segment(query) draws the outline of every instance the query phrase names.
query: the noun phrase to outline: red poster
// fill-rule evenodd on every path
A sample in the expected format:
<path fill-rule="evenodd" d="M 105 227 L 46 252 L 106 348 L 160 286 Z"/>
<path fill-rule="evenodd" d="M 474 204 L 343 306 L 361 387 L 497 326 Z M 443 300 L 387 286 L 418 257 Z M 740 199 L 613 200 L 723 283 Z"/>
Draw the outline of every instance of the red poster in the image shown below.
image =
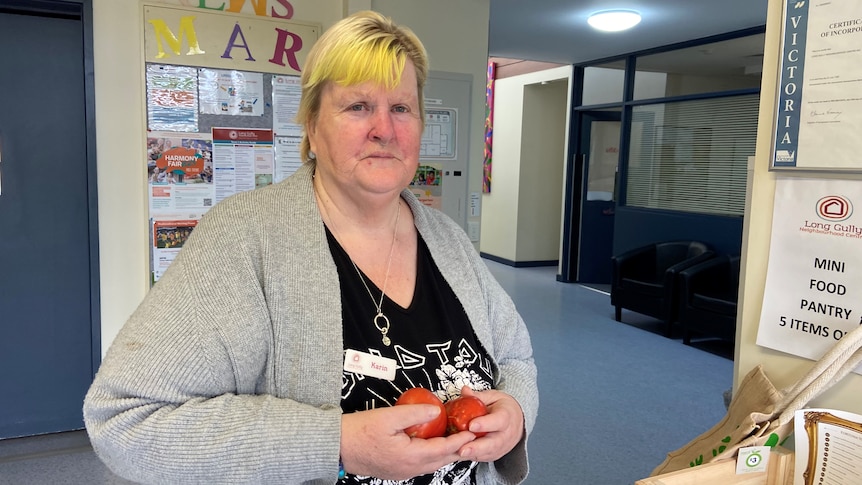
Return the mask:
<path fill-rule="evenodd" d="M 201 174 L 204 169 L 204 158 L 202 153 L 198 150 L 192 148 L 180 147 L 175 147 L 162 152 L 161 156 L 156 160 L 156 166 L 162 171 L 175 173 L 179 172 L 186 176 L 192 177 Z"/>

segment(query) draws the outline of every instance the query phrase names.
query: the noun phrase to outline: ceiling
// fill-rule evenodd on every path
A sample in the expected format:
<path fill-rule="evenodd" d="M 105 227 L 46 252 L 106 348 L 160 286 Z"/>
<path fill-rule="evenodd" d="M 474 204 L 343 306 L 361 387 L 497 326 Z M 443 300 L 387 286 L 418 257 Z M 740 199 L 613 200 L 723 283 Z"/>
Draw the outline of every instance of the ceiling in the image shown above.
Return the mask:
<path fill-rule="evenodd" d="M 490 0 L 489 57 L 494 57 L 567 64 L 578 64 L 687 41 L 765 25 L 766 21 L 767 0 L 529 0 Z M 593 30 L 586 22 L 590 13 L 611 8 L 638 10 L 643 18 L 640 24 L 626 32 L 608 33 Z"/>

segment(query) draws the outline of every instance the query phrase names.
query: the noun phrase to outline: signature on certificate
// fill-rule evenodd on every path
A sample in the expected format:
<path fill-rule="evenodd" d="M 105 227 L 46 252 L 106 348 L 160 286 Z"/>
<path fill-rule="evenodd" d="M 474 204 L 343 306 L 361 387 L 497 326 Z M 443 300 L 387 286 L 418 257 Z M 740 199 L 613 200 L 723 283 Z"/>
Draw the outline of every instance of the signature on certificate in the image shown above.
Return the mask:
<path fill-rule="evenodd" d="M 820 110 L 813 110 L 809 113 L 811 118 L 820 118 L 828 120 L 838 120 L 841 116 L 843 112 L 841 111 L 830 109 L 824 111 Z"/>

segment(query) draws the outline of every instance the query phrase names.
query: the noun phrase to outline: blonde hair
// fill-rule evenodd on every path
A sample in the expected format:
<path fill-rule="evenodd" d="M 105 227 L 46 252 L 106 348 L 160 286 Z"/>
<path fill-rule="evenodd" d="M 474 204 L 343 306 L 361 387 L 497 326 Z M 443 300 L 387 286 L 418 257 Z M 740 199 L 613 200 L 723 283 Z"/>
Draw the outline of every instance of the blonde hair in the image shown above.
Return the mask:
<path fill-rule="evenodd" d="M 409 28 L 397 25 L 391 19 L 373 11 L 360 11 L 336 23 L 322 35 L 309 52 L 301 76 L 302 94 L 296 121 L 305 128 L 300 147 L 300 157 L 305 162 L 309 161 L 310 145 L 307 133 L 307 126 L 316 119 L 319 113 L 321 93 L 328 82 L 335 82 L 343 87 L 372 81 L 393 89 L 399 84 L 407 59 L 412 62 L 416 72 L 418 97 L 421 120 L 424 126 L 424 88 L 428 72 L 428 58 L 423 44 Z"/>

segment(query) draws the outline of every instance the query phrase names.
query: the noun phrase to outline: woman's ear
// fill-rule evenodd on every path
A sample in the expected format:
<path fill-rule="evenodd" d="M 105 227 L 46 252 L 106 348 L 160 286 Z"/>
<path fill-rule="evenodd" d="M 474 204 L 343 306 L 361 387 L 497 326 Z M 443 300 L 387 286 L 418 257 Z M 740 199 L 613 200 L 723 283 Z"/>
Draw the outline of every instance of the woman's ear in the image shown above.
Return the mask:
<path fill-rule="evenodd" d="M 305 131 L 309 144 L 309 151 L 316 154 L 316 125 L 315 120 L 309 120 L 305 127 Z"/>

